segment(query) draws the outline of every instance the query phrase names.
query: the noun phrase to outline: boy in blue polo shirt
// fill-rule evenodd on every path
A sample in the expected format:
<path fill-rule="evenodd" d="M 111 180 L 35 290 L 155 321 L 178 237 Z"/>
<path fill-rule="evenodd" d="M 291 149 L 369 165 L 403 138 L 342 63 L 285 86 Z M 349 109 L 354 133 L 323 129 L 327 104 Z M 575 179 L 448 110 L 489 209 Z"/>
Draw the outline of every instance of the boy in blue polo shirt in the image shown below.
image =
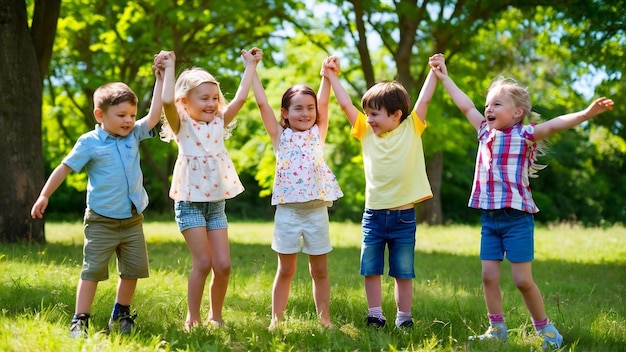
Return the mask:
<path fill-rule="evenodd" d="M 148 256 L 143 231 L 143 212 L 148 204 L 148 197 L 143 185 L 143 179 L 139 157 L 139 142 L 154 136 L 153 129 L 159 122 L 162 108 L 161 96 L 163 77 L 160 62 L 167 51 L 155 56 L 153 69 L 156 77 L 151 107 L 148 115 L 136 122 L 138 97 L 125 83 L 117 82 L 104 84 L 94 92 L 94 115 L 98 123 L 93 130 L 82 135 L 62 162 L 51 174 L 31 210 L 32 218 L 42 218 L 48 204 L 49 198 L 62 183 L 71 171 L 86 170 L 88 178 L 84 224 L 84 257 L 81 275 L 77 288 L 75 314 L 71 323 L 70 336 L 75 337 L 86 333 L 92 305 L 99 281 L 109 279 L 108 265 L 112 255 L 116 253 L 119 276 L 116 299 L 108 329 L 118 328 L 124 333 L 129 333 L 134 325 L 134 317 L 129 310 L 138 278 L 146 278 L 149 274 Z"/>

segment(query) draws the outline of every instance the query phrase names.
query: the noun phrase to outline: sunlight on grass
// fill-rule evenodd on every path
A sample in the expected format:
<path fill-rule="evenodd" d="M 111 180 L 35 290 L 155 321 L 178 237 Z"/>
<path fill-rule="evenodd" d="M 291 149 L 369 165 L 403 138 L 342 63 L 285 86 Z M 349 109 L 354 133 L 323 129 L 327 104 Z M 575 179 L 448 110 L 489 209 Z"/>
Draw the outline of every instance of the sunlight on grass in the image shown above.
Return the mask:
<path fill-rule="evenodd" d="M 186 310 L 186 286 L 191 260 L 183 238 L 173 221 L 146 222 L 144 226 L 151 267 L 150 278 L 139 281 L 133 305 L 138 313 L 138 332 L 129 336 L 108 335 L 104 332 L 115 296 L 116 270 L 114 261 L 110 264 L 111 278 L 99 284 L 93 307 L 90 335 L 87 339 L 69 339 L 67 332 L 73 310 L 76 286 L 81 267 L 83 235 L 81 223 L 46 223 L 48 244 L 44 245 L 13 245 L 0 248 L 0 300 L 3 304 L 0 324 L 0 351 L 305 351 L 540 351 L 541 342 L 534 332 L 526 308 L 512 281 L 508 262 L 502 266 L 502 290 L 510 337 L 506 343 L 471 343 L 466 339 L 469 335 L 482 333 L 487 326 L 480 276 L 480 261 L 478 257 L 480 230 L 479 226 L 417 226 L 413 313 L 416 325 L 410 331 L 393 328 L 395 309 L 393 279 L 383 276 L 383 309 L 389 320 L 388 326 L 378 331 L 368 328 L 363 321 L 367 311 L 362 278 L 358 273 L 361 237 L 360 223 L 331 223 L 331 239 L 334 249 L 328 256 L 331 282 L 331 314 L 335 329 L 321 329 L 316 316 L 306 254 L 300 254 L 283 325 L 275 332 L 267 331 L 271 307 L 271 289 L 277 265 L 276 255 L 270 248 L 273 231 L 273 223 L 235 222 L 230 224 L 232 270 L 224 310 L 227 325 L 221 329 L 198 328 L 188 334 L 182 331 Z M 626 229 L 619 227 L 600 229 L 561 225 L 536 228 L 536 258 L 533 268 L 535 278 L 542 291 L 548 315 L 557 325 L 565 337 L 567 351 L 621 351 L 626 343 Z M 202 307 L 203 316 L 208 313 L 208 284 Z"/>

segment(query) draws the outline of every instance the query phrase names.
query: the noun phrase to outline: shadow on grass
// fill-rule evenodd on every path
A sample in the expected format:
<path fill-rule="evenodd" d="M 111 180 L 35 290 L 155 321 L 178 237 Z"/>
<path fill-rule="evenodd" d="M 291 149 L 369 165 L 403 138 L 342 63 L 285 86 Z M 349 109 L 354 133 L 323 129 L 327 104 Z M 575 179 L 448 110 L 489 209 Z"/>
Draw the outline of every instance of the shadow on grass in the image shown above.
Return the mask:
<path fill-rule="evenodd" d="M 191 261 L 184 241 L 148 243 L 151 270 L 164 276 L 158 284 L 151 278 L 140 280 L 134 305 L 141 311 L 141 334 L 160 335 L 172 343 L 172 347 L 193 350 L 222 350 L 287 349 L 291 346 L 297 350 L 364 350 L 413 349 L 433 343 L 439 346 L 455 346 L 456 350 L 479 350 L 528 351 L 527 336 L 533 336 L 531 324 L 520 295 L 515 288 L 510 277 L 510 265 L 503 263 L 502 282 L 505 314 L 513 338 L 504 346 L 489 344 L 467 344 L 467 336 L 482 332 L 487 326 L 480 279 L 480 261 L 474 256 L 416 252 L 413 310 L 416 327 L 408 331 L 395 329 L 392 323 L 395 316 L 395 304 L 393 300 L 393 280 L 385 276 L 383 280 L 383 308 L 389 320 L 388 326 L 378 332 L 366 327 L 364 321 L 367 311 L 362 278 L 359 274 L 359 248 L 336 247 L 329 255 L 331 294 L 331 310 L 336 330 L 322 331 L 316 326 L 307 256 L 300 253 L 286 314 L 286 329 L 273 333 L 267 332 L 271 303 L 271 286 L 277 267 L 277 257 L 268 245 L 231 243 L 232 273 L 224 311 L 231 321 L 226 328 L 215 331 L 206 329 L 184 334 L 180 330 L 186 309 L 186 276 L 191 268 Z M 572 263 L 561 261 L 536 261 L 533 266 L 535 280 L 544 295 L 547 314 L 557 324 L 567 343 L 583 350 L 618 351 L 626 345 L 625 319 L 626 265 L 607 263 L 600 264 Z M 3 316 L 16 316 L 48 309 L 55 310 L 62 306 L 69 319 L 73 311 L 76 287 L 82 259 L 82 246 L 53 243 L 45 245 L 11 245 L 0 248 L 0 265 L 10 264 L 31 266 L 32 277 L 4 272 L 0 288 Z M 112 262 L 111 280 L 107 287 L 102 287 L 97 291 L 107 290 L 104 299 L 96 300 L 93 310 L 99 313 L 97 324 L 104 326 L 114 297 L 115 267 Z M 256 346 L 259 337 L 271 345 Z M 615 324 L 614 331 L 597 332 L 611 326 Z M 176 281 L 175 287 L 166 287 L 169 280 Z M 230 348 L 220 345 L 221 341 L 229 341 Z M 303 348 L 302 341 L 316 345 Z"/>

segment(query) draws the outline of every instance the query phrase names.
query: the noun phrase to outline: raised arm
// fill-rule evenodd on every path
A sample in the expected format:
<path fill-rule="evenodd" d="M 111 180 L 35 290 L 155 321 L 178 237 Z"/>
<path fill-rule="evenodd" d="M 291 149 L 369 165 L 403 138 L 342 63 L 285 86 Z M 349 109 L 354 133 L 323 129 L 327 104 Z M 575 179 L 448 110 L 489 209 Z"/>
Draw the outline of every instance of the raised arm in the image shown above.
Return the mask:
<path fill-rule="evenodd" d="M 45 211 L 47 207 L 50 196 L 53 194 L 64 181 L 67 176 L 72 170 L 71 168 L 64 164 L 61 164 L 55 168 L 55 169 L 49 177 L 42 189 L 38 198 L 34 204 L 31 209 L 31 214 L 32 218 L 42 218 Z"/>
<path fill-rule="evenodd" d="M 331 89 L 329 80 L 322 74 L 321 82 L 317 96 L 317 100 L 318 104 L 317 108 L 318 116 L 316 123 L 319 129 L 320 133 L 320 137 L 323 142 L 327 134 L 328 128 L 328 114 L 330 95 L 330 91 Z M 322 72 L 324 69 L 324 64 L 326 61 L 325 59 L 322 68 Z"/>
<path fill-rule="evenodd" d="M 158 55 L 155 55 L 154 62 L 152 68 L 155 73 L 156 79 L 155 84 L 153 90 L 152 99 L 150 107 L 148 114 L 143 119 L 148 119 L 147 126 L 149 130 L 153 129 L 158 123 L 160 121 L 161 115 L 163 109 L 162 98 L 163 84 L 164 68 L 161 62 L 162 57 Z"/>
<path fill-rule="evenodd" d="M 433 73 L 437 76 L 452 99 L 457 106 L 476 130 L 478 130 L 485 117 L 476 108 L 474 104 L 465 93 L 461 91 L 452 79 L 448 75 L 443 55 L 437 54 L 428 59 Z"/>
<path fill-rule="evenodd" d="M 577 112 L 559 116 L 542 123 L 536 125 L 534 131 L 534 139 L 539 140 L 547 137 L 559 131 L 573 127 L 608 110 L 612 110 L 613 106 L 613 101 L 610 99 L 605 97 L 601 97 L 592 102 L 586 109 Z"/>
<path fill-rule="evenodd" d="M 275 149 L 278 145 L 279 138 L 283 128 L 279 124 L 272 108 L 269 104 L 267 97 L 257 72 L 255 71 L 252 82 L 252 87 L 256 102 L 260 112 L 262 120 L 266 130 L 272 141 L 274 147 Z"/>
<path fill-rule="evenodd" d="M 323 69 L 323 74 L 328 80 L 334 92 L 336 98 L 339 104 L 352 126 L 355 124 L 359 111 L 353 104 L 350 97 L 342 85 L 338 77 L 339 71 L 339 61 L 336 57 L 332 56 L 327 59 L 329 63 Z"/>
<path fill-rule="evenodd" d="M 175 85 L 176 81 L 175 74 L 175 56 L 174 52 L 168 52 L 166 53 L 162 52 L 158 55 L 164 54 L 159 61 L 163 68 L 163 77 L 162 100 L 164 115 L 174 134 L 177 134 L 180 128 L 180 118 L 175 103 Z"/>
<path fill-rule="evenodd" d="M 414 107 L 414 110 L 420 119 L 425 123 L 428 107 L 438 82 L 437 76 L 434 74 L 432 69 L 431 69 L 421 89 Z"/>
<path fill-rule="evenodd" d="M 225 126 L 229 124 L 235 117 L 246 101 L 249 93 L 256 70 L 257 63 L 262 59 L 262 50 L 258 48 L 253 48 L 248 51 L 244 50 L 240 51 L 245 62 L 245 69 L 239 86 L 234 98 L 230 101 L 223 114 Z"/>

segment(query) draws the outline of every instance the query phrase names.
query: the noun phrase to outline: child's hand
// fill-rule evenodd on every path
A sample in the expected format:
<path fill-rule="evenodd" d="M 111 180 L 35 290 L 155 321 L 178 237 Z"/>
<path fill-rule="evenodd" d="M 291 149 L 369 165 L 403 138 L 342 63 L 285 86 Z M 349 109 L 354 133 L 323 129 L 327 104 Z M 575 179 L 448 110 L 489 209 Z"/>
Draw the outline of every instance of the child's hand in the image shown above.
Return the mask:
<path fill-rule="evenodd" d="M 439 53 L 434 55 L 429 58 L 429 65 L 438 78 L 444 78 L 448 74 L 446 65 L 445 64 L 445 58 L 443 54 Z"/>
<path fill-rule="evenodd" d="M 175 53 L 172 51 L 161 51 L 159 54 L 155 55 L 154 60 L 154 66 L 158 67 L 159 69 L 163 69 L 163 70 L 168 67 L 174 67 L 175 65 Z"/>
<path fill-rule="evenodd" d="M 34 219 L 39 219 L 43 218 L 43 216 L 47 207 L 48 203 L 48 198 L 41 196 L 39 196 L 37 200 L 33 206 L 32 205 L 31 213 L 31 217 Z"/>
<path fill-rule="evenodd" d="M 175 67 L 175 55 L 173 51 L 161 51 L 160 53 L 155 55 L 152 68 L 156 75 L 158 79 L 162 79 L 164 75 L 164 72 L 167 67 Z"/>
<path fill-rule="evenodd" d="M 263 53 L 261 49 L 254 47 L 248 51 L 244 50 L 241 51 L 241 53 L 246 65 L 251 64 L 256 65 L 262 59 Z"/>
<path fill-rule="evenodd" d="M 323 62 L 321 70 L 320 75 L 326 77 L 330 74 L 339 75 L 340 70 L 340 66 L 338 58 L 334 56 L 328 56 Z"/>
<path fill-rule="evenodd" d="M 255 62 L 256 63 L 257 63 L 261 61 L 263 57 L 263 53 L 262 49 L 254 47 L 251 50 L 250 48 L 250 53 L 254 56 Z"/>
<path fill-rule="evenodd" d="M 602 113 L 612 110 L 614 104 L 613 100 L 605 97 L 601 97 L 592 102 L 586 110 L 585 115 L 590 118 Z"/>

